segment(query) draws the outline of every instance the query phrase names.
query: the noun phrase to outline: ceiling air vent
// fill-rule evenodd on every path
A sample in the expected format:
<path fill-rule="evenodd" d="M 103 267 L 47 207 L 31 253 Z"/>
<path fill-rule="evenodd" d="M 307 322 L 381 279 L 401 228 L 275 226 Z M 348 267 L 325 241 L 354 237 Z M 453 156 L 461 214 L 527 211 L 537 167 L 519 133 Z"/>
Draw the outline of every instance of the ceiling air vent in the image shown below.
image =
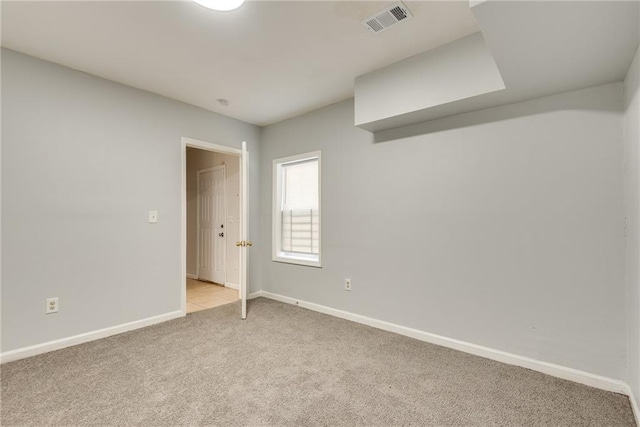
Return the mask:
<path fill-rule="evenodd" d="M 381 32 L 402 21 L 406 21 L 414 17 L 413 16 L 407 7 L 401 2 L 397 2 L 369 17 L 361 21 L 362 23 L 370 32 L 377 33 Z"/>

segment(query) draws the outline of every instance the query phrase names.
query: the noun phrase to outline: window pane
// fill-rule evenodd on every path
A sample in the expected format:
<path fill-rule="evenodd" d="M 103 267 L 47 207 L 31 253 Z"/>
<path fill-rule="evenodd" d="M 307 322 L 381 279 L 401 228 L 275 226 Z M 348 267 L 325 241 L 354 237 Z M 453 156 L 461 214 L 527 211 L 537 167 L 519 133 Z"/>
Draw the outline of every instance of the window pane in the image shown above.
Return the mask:
<path fill-rule="evenodd" d="M 319 226 L 318 165 L 318 160 L 301 162 L 283 165 L 283 199 L 281 232 L 282 230 L 282 250 L 286 252 L 313 254 L 319 254 Z"/>
<path fill-rule="evenodd" d="M 283 165 L 283 177 L 284 185 L 283 210 L 306 210 L 313 209 L 317 210 L 319 205 L 318 196 L 318 160 L 313 160 L 304 162 Z"/>

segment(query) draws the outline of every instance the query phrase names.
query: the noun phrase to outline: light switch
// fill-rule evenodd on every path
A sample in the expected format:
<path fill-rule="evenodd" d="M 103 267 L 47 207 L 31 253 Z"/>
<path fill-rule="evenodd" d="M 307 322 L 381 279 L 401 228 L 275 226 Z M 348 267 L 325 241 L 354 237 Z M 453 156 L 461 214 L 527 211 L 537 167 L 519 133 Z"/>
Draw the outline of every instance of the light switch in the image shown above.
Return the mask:
<path fill-rule="evenodd" d="M 158 221 L 158 212 L 156 211 L 149 211 L 149 223 L 157 223 Z"/>

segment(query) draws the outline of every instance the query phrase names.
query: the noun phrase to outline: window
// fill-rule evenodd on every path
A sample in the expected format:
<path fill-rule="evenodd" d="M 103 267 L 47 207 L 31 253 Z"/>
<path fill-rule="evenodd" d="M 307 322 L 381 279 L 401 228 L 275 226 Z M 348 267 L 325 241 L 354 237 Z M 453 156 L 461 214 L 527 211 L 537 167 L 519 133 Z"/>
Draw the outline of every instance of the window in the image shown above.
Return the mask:
<path fill-rule="evenodd" d="M 273 245 L 273 260 L 276 261 L 317 267 L 321 267 L 321 224 L 320 201 L 320 151 L 274 160 Z"/>

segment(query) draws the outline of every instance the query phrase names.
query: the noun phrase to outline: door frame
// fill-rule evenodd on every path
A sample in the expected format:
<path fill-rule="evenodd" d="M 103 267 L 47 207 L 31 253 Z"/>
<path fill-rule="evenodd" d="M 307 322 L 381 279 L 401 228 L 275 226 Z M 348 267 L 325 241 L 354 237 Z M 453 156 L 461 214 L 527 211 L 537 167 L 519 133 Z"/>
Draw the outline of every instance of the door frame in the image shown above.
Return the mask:
<path fill-rule="evenodd" d="M 242 160 L 243 150 L 231 147 L 184 137 L 181 140 L 181 256 L 181 282 L 180 300 L 182 316 L 186 316 L 186 307 L 187 253 L 187 194 L 186 187 L 187 181 L 186 152 L 188 147 L 193 148 L 237 156 L 240 160 L 241 168 L 244 166 Z M 248 182 L 244 183 L 241 172 L 240 192 L 241 200 L 246 200 L 248 206 L 249 195 L 248 192 Z M 246 275 L 242 269 L 246 270 L 246 263 L 241 267 L 240 293 L 246 295 L 246 290 L 242 288 L 246 286 Z M 241 206 L 240 215 L 240 222 L 249 220 L 243 214 L 244 209 Z M 242 234 L 247 231 L 241 231 L 240 239 L 242 240 Z M 247 142 L 242 141 L 243 147 Z"/>
<path fill-rule="evenodd" d="M 218 170 L 222 170 L 224 179 L 223 192 L 223 210 L 224 224 L 227 224 L 227 183 L 226 164 L 216 166 L 202 169 L 196 171 L 197 182 L 196 187 L 198 191 L 197 198 L 197 207 L 196 226 L 197 230 L 196 241 L 196 270 L 197 276 L 199 276 L 200 244 L 200 196 L 199 192 L 200 176 L 203 173 L 212 172 Z M 221 285 L 226 286 L 227 280 L 227 240 L 226 240 L 228 233 L 226 228 L 222 231 L 225 233 L 223 248 L 224 256 L 224 281 Z"/>

